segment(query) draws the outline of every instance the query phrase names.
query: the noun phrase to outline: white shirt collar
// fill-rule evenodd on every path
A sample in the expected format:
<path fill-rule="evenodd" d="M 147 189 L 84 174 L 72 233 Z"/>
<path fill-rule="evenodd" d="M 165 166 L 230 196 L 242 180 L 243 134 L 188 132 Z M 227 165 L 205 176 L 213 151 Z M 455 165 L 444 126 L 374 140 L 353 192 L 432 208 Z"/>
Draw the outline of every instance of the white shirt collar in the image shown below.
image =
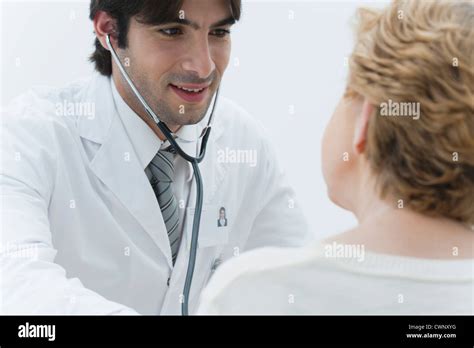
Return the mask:
<path fill-rule="evenodd" d="M 160 149 L 169 146 L 169 142 L 160 140 L 152 130 L 129 106 L 123 99 L 119 93 L 112 78 L 109 78 L 113 97 L 117 110 L 132 144 L 138 156 L 143 169 L 145 169 Z M 184 151 L 189 154 L 195 155 L 197 152 L 197 144 L 196 140 L 205 125 L 205 117 L 202 121 L 194 125 L 188 125 L 181 127 L 177 133 L 178 137 L 177 141 Z"/>

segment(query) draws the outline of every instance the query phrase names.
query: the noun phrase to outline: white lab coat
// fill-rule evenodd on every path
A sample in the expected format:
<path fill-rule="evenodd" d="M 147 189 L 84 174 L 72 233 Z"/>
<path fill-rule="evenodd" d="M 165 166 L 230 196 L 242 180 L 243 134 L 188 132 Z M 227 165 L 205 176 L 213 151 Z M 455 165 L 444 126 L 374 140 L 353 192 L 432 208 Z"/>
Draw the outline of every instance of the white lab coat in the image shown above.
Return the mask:
<path fill-rule="evenodd" d="M 156 198 L 126 132 L 114 106 L 109 78 L 96 75 L 58 90 L 46 89 L 28 93 L 16 99 L 2 116 L 1 173 L 0 181 L 2 198 L 1 299 L 0 310 L 3 314 L 180 314 L 183 288 L 188 259 L 189 234 L 184 233 L 177 261 L 173 269 L 169 240 Z M 239 253 L 262 246 L 297 246 L 306 244 L 310 239 L 304 218 L 294 201 L 293 195 L 260 126 L 240 108 L 226 99 L 221 99 L 216 110 L 215 122 L 208 145 L 207 156 L 200 166 L 204 183 L 204 201 L 206 206 L 225 207 L 228 221 L 225 231 L 216 233 L 217 210 L 211 221 L 202 221 L 196 264 L 190 298 L 190 313 L 195 312 L 199 294 L 219 264 Z M 259 158 L 255 167 L 218 158 L 219 150 L 230 149 L 255 149 Z M 57 115 L 58 103 L 95 103 L 95 117 Z M 195 189 L 193 183 L 187 207 L 194 207 Z"/>

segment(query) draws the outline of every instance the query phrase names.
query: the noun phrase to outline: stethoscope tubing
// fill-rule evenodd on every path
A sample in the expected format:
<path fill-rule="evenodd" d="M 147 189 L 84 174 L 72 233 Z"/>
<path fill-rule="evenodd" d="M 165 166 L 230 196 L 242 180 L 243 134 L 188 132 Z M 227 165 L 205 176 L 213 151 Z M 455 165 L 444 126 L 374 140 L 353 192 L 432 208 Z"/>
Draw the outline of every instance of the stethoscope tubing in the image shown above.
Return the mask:
<path fill-rule="evenodd" d="M 203 186 L 202 177 L 199 168 L 199 164 L 204 159 L 211 130 L 211 125 L 219 93 L 219 87 L 216 91 L 214 98 L 211 112 L 208 123 L 200 137 L 202 137 L 201 145 L 199 151 L 199 155 L 195 157 L 188 155 L 179 145 L 175 139 L 176 137 L 165 123 L 160 120 L 142 96 L 132 81 L 122 64 L 118 56 L 111 43 L 109 34 L 106 34 L 106 41 L 112 56 L 118 67 L 122 75 L 133 92 L 142 105 L 149 116 L 156 124 L 174 149 L 182 158 L 191 163 L 196 181 L 196 198 L 193 221 L 189 260 L 188 264 L 183 292 L 183 297 L 181 303 L 181 311 L 183 316 L 189 315 L 189 297 L 194 273 L 197 251 L 200 223 L 203 205 Z"/>

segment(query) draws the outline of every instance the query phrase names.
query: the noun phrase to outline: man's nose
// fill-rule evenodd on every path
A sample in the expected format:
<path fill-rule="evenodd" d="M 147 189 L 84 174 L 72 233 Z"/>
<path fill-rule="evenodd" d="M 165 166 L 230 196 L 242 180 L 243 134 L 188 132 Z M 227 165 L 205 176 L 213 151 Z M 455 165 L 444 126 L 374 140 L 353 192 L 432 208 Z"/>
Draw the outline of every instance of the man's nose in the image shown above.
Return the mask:
<path fill-rule="evenodd" d="M 209 43 L 207 37 L 206 38 L 192 44 L 188 51 L 188 56 L 182 64 L 182 66 L 185 71 L 192 72 L 200 78 L 205 78 L 209 77 L 211 73 L 215 70 L 215 64 L 212 58 L 211 53 L 209 49 Z"/>

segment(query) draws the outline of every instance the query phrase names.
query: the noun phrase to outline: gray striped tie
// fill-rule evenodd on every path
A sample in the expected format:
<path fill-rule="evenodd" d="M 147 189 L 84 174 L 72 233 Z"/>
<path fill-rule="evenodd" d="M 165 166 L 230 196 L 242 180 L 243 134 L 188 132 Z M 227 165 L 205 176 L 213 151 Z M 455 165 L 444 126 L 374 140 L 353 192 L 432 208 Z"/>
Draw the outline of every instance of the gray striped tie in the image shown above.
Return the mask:
<path fill-rule="evenodd" d="M 173 158 L 174 160 L 174 154 L 171 147 L 163 150 L 158 151 L 157 155 L 153 158 L 147 169 L 151 172 L 150 182 L 157 198 L 169 237 L 171 248 L 173 265 L 175 262 L 179 247 L 180 233 L 178 228 L 179 222 L 178 204 L 173 189 L 174 167 Z"/>

